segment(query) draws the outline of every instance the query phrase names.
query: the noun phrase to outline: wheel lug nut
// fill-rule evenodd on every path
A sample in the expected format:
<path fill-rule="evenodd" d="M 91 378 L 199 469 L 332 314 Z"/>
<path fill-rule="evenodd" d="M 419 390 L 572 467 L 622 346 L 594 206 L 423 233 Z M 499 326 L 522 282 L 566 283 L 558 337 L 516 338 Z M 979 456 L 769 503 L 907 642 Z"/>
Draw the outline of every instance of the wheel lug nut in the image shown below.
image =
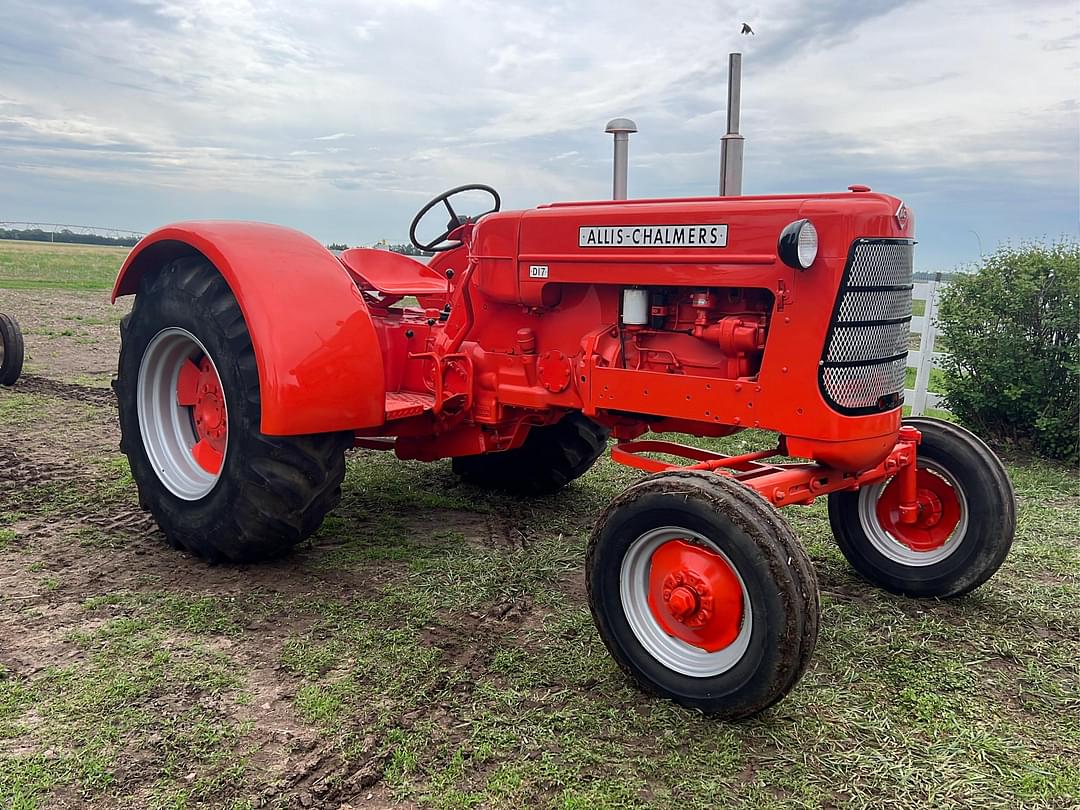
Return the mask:
<path fill-rule="evenodd" d="M 698 608 L 698 601 L 697 594 L 689 588 L 681 586 L 672 591 L 667 600 L 672 613 L 677 619 L 686 619 Z"/>

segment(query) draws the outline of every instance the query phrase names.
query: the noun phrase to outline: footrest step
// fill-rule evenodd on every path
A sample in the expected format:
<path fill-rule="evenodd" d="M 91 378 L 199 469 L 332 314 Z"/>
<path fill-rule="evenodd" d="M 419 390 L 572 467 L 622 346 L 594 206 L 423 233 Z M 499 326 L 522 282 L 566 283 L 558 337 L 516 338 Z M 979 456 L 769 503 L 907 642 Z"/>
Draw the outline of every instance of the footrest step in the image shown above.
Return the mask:
<path fill-rule="evenodd" d="M 402 419 L 418 415 L 431 410 L 434 406 L 434 396 L 429 394 L 399 391 L 386 393 L 385 410 L 387 421 Z"/>

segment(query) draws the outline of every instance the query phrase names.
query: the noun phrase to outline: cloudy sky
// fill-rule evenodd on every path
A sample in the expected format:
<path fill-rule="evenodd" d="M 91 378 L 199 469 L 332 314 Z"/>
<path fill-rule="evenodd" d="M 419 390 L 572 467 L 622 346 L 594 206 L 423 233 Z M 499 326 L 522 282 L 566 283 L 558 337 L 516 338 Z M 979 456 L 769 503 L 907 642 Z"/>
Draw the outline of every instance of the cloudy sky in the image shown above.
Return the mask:
<path fill-rule="evenodd" d="M 727 52 L 744 51 L 743 130 L 746 137 L 746 193 L 836 191 L 858 181 L 903 197 L 917 212 L 922 269 L 943 269 L 974 259 L 1000 242 L 1078 233 L 1080 46 L 1076 0 L 844 0 L 732 2 L 725 0 L 537 0 L 308 0 L 300 2 L 225 0 L 0 0 L 0 220 L 39 220 L 146 230 L 178 218 L 245 218 L 291 224 L 324 241 L 404 240 L 412 213 L 430 196 L 456 183 L 486 182 L 502 191 L 505 208 L 610 196 L 610 139 L 601 131 L 609 117 L 630 116 L 642 130 L 631 139 L 631 197 L 715 194 L 725 101 Z M 756 37 L 738 35 L 743 20 L 755 27 Z"/>

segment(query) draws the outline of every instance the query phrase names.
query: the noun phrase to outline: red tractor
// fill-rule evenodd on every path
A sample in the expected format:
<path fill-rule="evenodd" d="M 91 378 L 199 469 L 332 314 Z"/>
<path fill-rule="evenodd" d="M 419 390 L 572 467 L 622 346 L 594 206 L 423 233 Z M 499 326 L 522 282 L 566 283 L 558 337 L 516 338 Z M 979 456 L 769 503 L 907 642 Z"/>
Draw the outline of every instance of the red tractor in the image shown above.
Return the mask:
<path fill-rule="evenodd" d="M 452 459 L 453 470 L 470 483 L 528 494 L 553 493 L 587 471 L 614 437 L 613 459 L 651 473 L 620 494 L 600 516 L 587 548 L 589 602 L 600 634 L 620 666 L 646 690 L 709 713 L 736 719 L 770 707 L 794 686 L 809 662 L 818 631 L 818 586 L 812 564 L 776 508 L 827 497 L 830 521 L 841 550 L 861 576 L 893 592 L 922 597 L 957 596 L 980 586 L 1003 563 L 1015 531 L 1014 495 L 1001 463 L 981 441 L 956 425 L 925 418 L 901 420 L 912 291 L 913 217 L 900 200 L 855 185 L 850 193 L 557 203 L 523 211 L 501 211 L 498 193 L 478 184 L 447 191 L 422 208 L 409 231 L 414 244 L 437 255 L 428 264 L 388 251 L 354 248 L 337 256 L 301 232 L 261 223 L 189 222 L 164 227 L 144 238 L 122 266 L 113 296 L 137 295 L 124 321 L 117 382 L 122 439 L 141 498 L 171 543 L 211 560 L 252 561 L 283 554 L 314 532 L 339 499 L 346 451 L 353 447 L 393 450 L 402 459 Z M 730 456 L 645 437 L 651 430 L 718 438 L 750 427 L 778 433 L 776 449 Z M 416 226 L 434 209 L 450 220 L 434 240 L 419 240 Z M 478 193 L 490 201 L 465 217 L 463 200 Z"/>

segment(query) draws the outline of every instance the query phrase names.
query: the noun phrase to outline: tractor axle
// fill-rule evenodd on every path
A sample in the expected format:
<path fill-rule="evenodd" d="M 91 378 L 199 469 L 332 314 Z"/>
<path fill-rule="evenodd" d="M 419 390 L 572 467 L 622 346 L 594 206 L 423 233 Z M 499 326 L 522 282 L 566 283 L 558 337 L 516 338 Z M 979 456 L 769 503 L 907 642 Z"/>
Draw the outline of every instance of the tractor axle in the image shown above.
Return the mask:
<path fill-rule="evenodd" d="M 850 491 L 894 477 L 900 489 L 895 501 L 900 523 L 915 524 L 933 514 L 930 491 L 918 486 L 916 456 L 921 435 L 917 429 L 906 426 L 901 428 L 895 446 L 878 465 L 858 473 L 845 472 L 817 463 L 765 463 L 766 459 L 785 455 L 784 440 L 774 449 L 731 456 L 664 440 L 623 441 L 612 448 L 611 457 L 616 462 L 652 473 L 682 470 L 712 471 L 739 481 L 778 507 L 791 504 L 810 505 L 820 496 L 842 491 Z M 652 458 L 645 454 L 660 454 L 688 459 L 694 463 L 681 465 Z"/>

